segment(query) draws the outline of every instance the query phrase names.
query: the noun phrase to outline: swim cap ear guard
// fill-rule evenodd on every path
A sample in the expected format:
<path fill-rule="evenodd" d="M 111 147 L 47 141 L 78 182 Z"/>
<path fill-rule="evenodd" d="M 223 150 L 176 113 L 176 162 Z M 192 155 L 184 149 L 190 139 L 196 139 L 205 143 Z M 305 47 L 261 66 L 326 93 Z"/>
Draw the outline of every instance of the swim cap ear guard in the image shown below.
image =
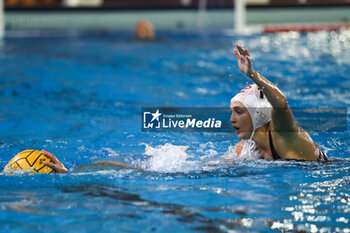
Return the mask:
<path fill-rule="evenodd" d="M 271 108 L 272 108 L 270 104 L 263 103 L 259 103 L 256 108 L 255 111 L 254 118 L 256 125 L 256 129 L 270 121 L 271 121 Z"/>
<path fill-rule="evenodd" d="M 231 102 L 235 101 L 239 101 L 245 106 L 249 113 L 251 117 L 253 125 L 253 130 L 251 134 L 250 139 L 254 136 L 256 129 L 262 126 L 271 121 L 271 116 L 272 106 L 262 92 L 255 83 L 254 85 L 247 86 L 231 99 Z"/>

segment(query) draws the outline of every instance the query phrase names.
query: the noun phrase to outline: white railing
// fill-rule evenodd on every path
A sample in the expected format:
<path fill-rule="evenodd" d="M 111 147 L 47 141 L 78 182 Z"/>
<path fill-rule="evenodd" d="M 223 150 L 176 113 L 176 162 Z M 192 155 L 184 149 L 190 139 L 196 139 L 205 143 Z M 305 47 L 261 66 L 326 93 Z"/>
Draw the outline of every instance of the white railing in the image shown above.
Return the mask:
<path fill-rule="evenodd" d="M 198 4 L 198 28 L 203 29 L 206 25 L 206 18 L 207 4 L 207 0 L 200 0 Z"/>
<path fill-rule="evenodd" d="M 234 2 L 234 28 L 235 32 L 240 33 L 244 32 L 246 28 L 246 0 L 233 0 Z"/>
<path fill-rule="evenodd" d="M 3 38 L 4 36 L 4 30 L 5 28 L 4 23 L 5 25 L 4 20 L 4 6 L 3 1 L 5 0 L 0 0 L 0 38 Z"/>

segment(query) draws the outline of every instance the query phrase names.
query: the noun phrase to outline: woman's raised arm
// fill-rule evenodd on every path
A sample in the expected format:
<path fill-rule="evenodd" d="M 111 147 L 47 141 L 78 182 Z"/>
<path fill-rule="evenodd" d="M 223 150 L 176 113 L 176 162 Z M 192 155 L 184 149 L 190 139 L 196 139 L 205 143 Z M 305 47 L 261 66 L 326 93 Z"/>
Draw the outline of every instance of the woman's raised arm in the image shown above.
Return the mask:
<path fill-rule="evenodd" d="M 233 49 L 237 59 L 240 71 L 247 75 L 257 86 L 261 89 L 273 108 L 271 116 L 272 118 L 272 129 L 276 132 L 297 132 L 297 127 L 291 110 L 287 100 L 283 93 L 272 83 L 253 69 L 251 58 L 247 48 L 243 48 L 240 44 L 236 44 L 237 49 Z"/>

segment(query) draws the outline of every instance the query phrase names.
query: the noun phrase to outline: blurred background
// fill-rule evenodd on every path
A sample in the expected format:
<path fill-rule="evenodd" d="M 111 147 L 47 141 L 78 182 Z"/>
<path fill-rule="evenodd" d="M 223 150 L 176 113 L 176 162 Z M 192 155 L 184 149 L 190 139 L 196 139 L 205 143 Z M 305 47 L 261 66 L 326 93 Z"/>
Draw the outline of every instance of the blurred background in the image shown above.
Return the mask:
<path fill-rule="evenodd" d="M 156 29 L 182 29 L 203 28 L 232 29 L 235 21 L 234 5 L 238 2 L 246 3 L 246 23 L 252 26 L 290 24 L 313 24 L 317 23 L 330 24 L 349 24 L 350 10 L 350 0 L 245 0 L 195 0 L 3 0 L 5 20 L 5 29 L 46 29 L 59 28 L 68 29 L 72 28 L 83 29 L 124 29 L 133 28 L 137 21 L 146 19 L 152 22 Z"/>

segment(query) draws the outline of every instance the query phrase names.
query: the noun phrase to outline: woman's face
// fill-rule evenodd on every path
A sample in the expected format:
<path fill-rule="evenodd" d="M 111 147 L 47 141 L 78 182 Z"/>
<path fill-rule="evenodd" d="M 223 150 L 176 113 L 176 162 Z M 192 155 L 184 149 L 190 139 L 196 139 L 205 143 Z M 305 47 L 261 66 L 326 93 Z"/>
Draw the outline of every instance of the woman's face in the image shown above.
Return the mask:
<path fill-rule="evenodd" d="M 231 115 L 230 121 L 235 129 L 235 130 L 237 134 L 240 139 L 249 139 L 251 135 L 253 129 L 253 125 L 251 117 L 248 111 L 242 103 L 238 101 L 234 101 L 230 103 Z"/>

